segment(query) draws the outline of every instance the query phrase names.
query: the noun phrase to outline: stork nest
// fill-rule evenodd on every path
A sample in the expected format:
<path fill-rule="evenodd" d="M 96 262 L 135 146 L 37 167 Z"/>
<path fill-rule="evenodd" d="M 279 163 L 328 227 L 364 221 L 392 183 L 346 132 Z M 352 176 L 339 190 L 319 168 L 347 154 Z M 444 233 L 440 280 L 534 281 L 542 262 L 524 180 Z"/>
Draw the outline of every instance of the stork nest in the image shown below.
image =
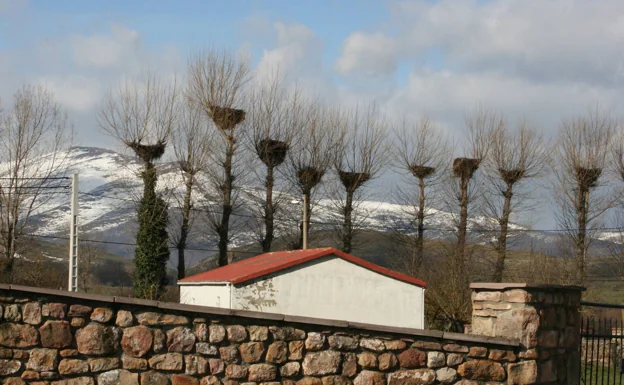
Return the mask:
<path fill-rule="evenodd" d="M 256 145 L 256 149 L 259 156 L 262 162 L 269 167 L 274 167 L 278 166 L 284 162 L 287 153 L 289 149 L 289 144 L 285 142 L 276 140 L 264 139 L 259 141 Z"/>
<path fill-rule="evenodd" d="M 354 191 L 367 181 L 370 180 L 370 174 L 365 172 L 357 173 L 359 172 L 354 172 L 338 171 L 339 177 L 343 185 L 346 189 L 350 191 Z"/>
<path fill-rule="evenodd" d="M 304 189 L 309 190 L 317 185 L 321 180 L 324 174 L 324 171 L 313 167 L 305 167 L 297 170 L 297 176 L 299 183 Z"/>
<path fill-rule="evenodd" d="M 602 168 L 590 168 L 576 167 L 575 170 L 577 179 L 579 184 L 582 188 L 586 190 L 597 186 L 597 182 L 600 177 L 602 173 Z"/>
<path fill-rule="evenodd" d="M 210 109 L 212 119 L 219 129 L 226 131 L 227 130 L 231 130 L 245 119 L 245 111 L 241 109 L 236 109 L 224 107 L 215 106 L 211 106 Z"/>
<path fill-rule="evenodd" d="M 499 168 L 498 171 L 501 177 L 505 183 L 509 185 L 513 185 L 524 177 L 526 173 L 526 169 L 505 169 Z"/>
<path fill-rule="evenodd" d="M 132 141 L 126 142 L 126 145 L 134 151 L 137 156 L 145 162 L 152 162 L 162 157 L 164 154 L 166 146 L 166 142 L 162 141 L 158 141 L 156 144 L 148 145 L 141 144 L 140 141 Z"/>
<path fill-rule="evenodd" d="M 471 178 L 476 170 L 480 167 L 480 160 L 471 158 L 456 158 L 453 163 L 453 172 L 456 177 L 463 178 Z"/>
<path fill-rule="evenodd" d="M 432 175 L 436 170 L 434 167 L 423 166 L 423 165 L 412 164 L 409 167 L 410 170 L 415 177 L 420 179 L 424 179 Z"/>

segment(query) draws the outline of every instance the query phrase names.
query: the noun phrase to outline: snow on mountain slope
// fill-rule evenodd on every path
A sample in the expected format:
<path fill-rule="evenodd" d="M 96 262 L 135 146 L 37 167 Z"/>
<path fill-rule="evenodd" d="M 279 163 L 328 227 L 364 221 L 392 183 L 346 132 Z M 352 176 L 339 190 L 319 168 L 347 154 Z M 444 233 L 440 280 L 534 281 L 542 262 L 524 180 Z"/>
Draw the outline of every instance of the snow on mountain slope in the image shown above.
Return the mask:
<path fill-rule="evenodd" d="M 69 152 L 70 166 L 65 175 L 79 173 L 79 222 L 81 238 L 118 243 L 134 243 L 137 228 L 135 218 L 136 198 L 141 194 L 141 183 L 136 177 L 140 164 L 134 159 L 106 149 L 87 147 L 76 147 Z M 48 202 L 38 210 L 32 219 L 32 232 L 48 236 L 67 237 L 69 232 L 70 194 L 62 194 Z M 404 232 L 410 232 L 412 225 L 408 224 L 406 212 L 410 208 L 401 205 L 374 201 L 365 201 L 360 204 L 364 227 L 381 231 L 402 227 Z M 233 219 L 241 225 L 233 242 L 234 247 L 254 243 L 254 229 L 257 224 L 254 218 L 262 192 L 253 188 L 245 188 L 240 195 L 240 205 Z M 201 250 L 188 251 L 190 262 L 201 259 L 216 252 L 216 238 L 206 225 L 206 213 L 198 212 L 189 248 Z M 543 232 L 513 233 L 515 241 L 511 242 L 511 248 L 526 249 L 532 246 L 542 250 L 551 249 L 559 238 L 559 234 Z M 450 213 L 432 209 L 426 220 L 426 226 L 433 230 L 427 232 L 427 237 L 446 238 L 452 235 L 455 217 Z M 169 197 L 171 191 L 183 189 L 182 179 L 173 164 L 162 164 L 157 188 Z M 322 199 L 314 210 L 314 228 L 331 229 L 337 220 L 330 201 Z M 284 204 L 284 208 L 290 212 L 279 215 L 277 220 L 282 220 L 281 227 L 291 231 L 297 228 L 297 215 L 301 206 L 297 204 Z M 473 229 L 496 229 L 497 223 L 492 218 L 477 217 L 470 220 L 469 227 Z M 127 257 L 133 257 L 134 247 L 120 244 L 99 244 L 108 251 Z M 220 209 L 217 202 L 211 202 L 198 193 L 194 193 L 193 199 L 200 210 L 215 211 Z M 473 232 L 473 240 L 482 243 L 493 241 L 490 232 Z M 179 206 L 173 198 L 170 202 L 170 217 L 174 223 L 179 216 Z M 286 201 L 297 201 L 297 197 L 287 197 Z M 514 231 L 522 226 L 510 225 Z M 89 243 L 81 242 L 81 248 Z"/>

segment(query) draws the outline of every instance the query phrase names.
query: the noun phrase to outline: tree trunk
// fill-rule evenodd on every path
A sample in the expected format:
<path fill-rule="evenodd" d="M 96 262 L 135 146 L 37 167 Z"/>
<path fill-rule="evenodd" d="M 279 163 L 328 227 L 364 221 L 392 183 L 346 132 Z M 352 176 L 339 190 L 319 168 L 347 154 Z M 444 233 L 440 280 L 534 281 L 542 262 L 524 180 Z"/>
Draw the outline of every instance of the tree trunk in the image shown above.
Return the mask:
<path fill-rule="evenodd" d="M 265 180 L 266 194 L 266 198 L 264 211 L 265 229 L 265 234 L 264 238 L 261 242 L 263 252 L 269 252 L 271 248 L 274 237 L 274 209 L 272 197 L 273 193 L 274 181 L 274 167 L 268 165 L 267 170 L 267 174 Z"/>
<path fill-rule="evenodd" d="M 511 214 L 511 203 L 513 195 L 513 184 L 508 183 L 504 195 L 504 204 L 501 217 L 499 221 L 500 227 L 500 232 L 498 236 L 496 247 L 497 253 L 497 259 L 494 273 L 493 282 L 502 282 L 505 264 L 507 245 L 508 230 L 509 218 Z"/>
<path fill-rule="evenodd" d="M 345 204 L 343 210 L 343 244 L 342 251 L 349 253 L 352 251 L 353 231 L 352 217 L 353 209 L 353 200 L 354 190 L 350 189 L 346 189 L 346 197 Z"/>
<path fill-rule="evenodd" d="M 228 264 L 229 223 L 232 210 L 232 192 L 233 186 L 232 163 L 234 152 L 234 143 L 232 139 L 228 139 L 228 144 L 226 152 L 226 156 L 224 165 L 225 179 L 222 186 L 223 199 L 222 208 L 222 215 L 218 230 L 219 239 L 218 243 L 219 255 L 218 266 L 224 266 Z"/>
<path fill-rule="evenodd" d="M 185 252 L 189 231 L 190 214 L 191 206 L 191 201 L 194 175 L 190 173 L 185 173 L 185 187 L 186 189 L 183 204 L 182 221 L 179 241 L 177 246 L 178 256 L 178 279 L 181 279 L 185 277 Z"/>
<path fill-rule="evenodd" d="M 589 192 L 587 189 L 579 188 L 578 193 L 578 204 L 577 208 L 578 212 L 577 223 L 577 236 L 575 248 L 575 252 L 577 260 L 577 266 L 580 283 L 581 285 L 585 283 L 586 275 L 586 242 L 588 207 L 588 200 Z"/>
<path fill-rule="evenodd" d="M 417 236 L 415 248 L 413 255 L 412 262 L 412 273 L 417 274 L 420 270 L 422 263 L 424 251 L 424 228 L 425 206 L 425 183 L 424 178 L 419 178 L 419 190 L 420 194 L 419 199 L 419 205 L 417 215 Z"/>
<path fill-rule="evenodd" d="M 302 216 L 302 221 L 300 225 L 300 230 L 299 243 L 297 248 L 300 249 L 304 247 L 304 232 L 306 239 L 306 246 L 309 246 L 309 240 L 310 222 L 311 210 L 310 197 L 311 191 L 306 191 L 302 193 L 303 197 Z M 305 226 L 303 225 L 305 221 Z"/>
<path fill-rule="evenodd" d="M 455 260 L 456 267 L 462 271 L 465 260 L 465 252 L 467 237 L 468 204 L 469 206 L 468 187 L 471 178 L 462 176 L 460 180 L 460 195 L 459 199 L 460 207 L 460 215 L 458 227 L 458 235 L 456 255 L 456 262 Z"/>

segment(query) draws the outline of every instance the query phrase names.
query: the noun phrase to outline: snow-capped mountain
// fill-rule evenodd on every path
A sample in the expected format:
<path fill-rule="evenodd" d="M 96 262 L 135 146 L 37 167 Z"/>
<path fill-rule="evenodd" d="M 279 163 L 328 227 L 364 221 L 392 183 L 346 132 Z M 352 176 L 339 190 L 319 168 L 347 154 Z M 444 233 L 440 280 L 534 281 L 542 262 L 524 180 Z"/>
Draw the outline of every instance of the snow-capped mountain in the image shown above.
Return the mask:
<path fill-rule="evenodd" d="M 133 256 L 136 230 L 135 213 L 137 198 L 141 191 L 141 185 L 135 175 L 141 165 L 133 158 L 110 150 L 90 147 L 76 147 L 69 152 L 70 165 L 65 175 L 79 173 L 79 219 L 81 248 L 91 244 L 85 240 L 107 242 L 94 244 L 109 252 L 130 258 Z M 63 238 L 69 235 L 70 197 L 68 193 L 52 199 L 39 209 L 32 218 L 31 233 L 55 238 L 44 238 L 53 241 L 66 243 Z M 367 201 L 360 203 L 361 223 L 364 228 L 385 232 L 399 230 L 409 233 L 411 229 L 406 213 L 410 207 L 390 203 Z M 195 202 L 196 214 L 189 255 L 191 262 L 205 258 L 216 253 L 216 238 L 207 225 L 206 221 L 210 212 L 220 209 L 217 203 L 197 192 L 192 196 Z M 234 218 L 238 225 L 232 246 L 240 246 L 255 243 L 254 230 L 257 226 L 258 206 L 262 192 L 252 188 L 244 188 L 241 193 Z M 517 249 L 528 249 L 532 247 L 539 251 L 554 252 L 561 234 L 540 231 L 512 231 L 513 237 L 510 247 Z M 452 236 L 455 217 L 447 212 L 432 210 L 426 221 L 427 237 L 446 238 Z M 296 196 L 286 196 L 284 200 L 286 212 L 276 219 L 279 224 L 277 235 L 296 231 L 299 206 Z M 181 176 L 173 164 L 162 164 L 158 187 L 169 197 L 173 197 L 172 192 L 181 191 L 183 185 Z M 331 201 L 322 199 L 314 209 L 313 229 L 332 229 L 337 220 Z M 469 222 L 474 241 L 486 243 L 492 240 L 491 234 L 484 230 L 496 228 L 496 222 L 490 218 L 476 217 Z M 173 223 L 179 215 L 179 206 L 174 199 L 170 199 L 170 217 Z M 611 244 L 613 234 L 603 234 L 604 241 L 597 240 L 597 246 Z M 527 230 L 517 225 L 511 225 L 511 230 Z"/>

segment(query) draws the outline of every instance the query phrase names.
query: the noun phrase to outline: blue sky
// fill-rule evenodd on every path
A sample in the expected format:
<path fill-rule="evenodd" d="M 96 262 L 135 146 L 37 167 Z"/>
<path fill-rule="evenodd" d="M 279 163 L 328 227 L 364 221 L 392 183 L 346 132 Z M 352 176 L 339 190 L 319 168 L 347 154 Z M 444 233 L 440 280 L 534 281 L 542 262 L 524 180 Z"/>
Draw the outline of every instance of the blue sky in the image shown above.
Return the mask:
<path fill-rule="evenodd" d="M 482 103 L 505 114 L 511 123 L 524 116 L 547 136 L 554 136 L 562 119 L 577 115 L 597 103 L 617 114 L 624 113 L 624 23 L 624 3 L 620 0 L 369 0 L 266 1 L 134 0 L 87 1 L 80 0 L 0 0 L 0 99 L 6 102 L 22 83 L 42 83 L 52 90 L 75 124 L 80 145 L 112 146 L 112 141 L 97 129 L 95 116 L 106 90 L 148 66 L 166 76 L 175 73 L 183 77 L 188 55 L 207 45 L 251 52 L 255 74 L 260 77 L 278 67 L 307 90 L 331 104 L 353 105 L 374 100 L 391 116 L 428 114 L 442 131 L 453 134 L 461 145 L 465 113 Z"/>

